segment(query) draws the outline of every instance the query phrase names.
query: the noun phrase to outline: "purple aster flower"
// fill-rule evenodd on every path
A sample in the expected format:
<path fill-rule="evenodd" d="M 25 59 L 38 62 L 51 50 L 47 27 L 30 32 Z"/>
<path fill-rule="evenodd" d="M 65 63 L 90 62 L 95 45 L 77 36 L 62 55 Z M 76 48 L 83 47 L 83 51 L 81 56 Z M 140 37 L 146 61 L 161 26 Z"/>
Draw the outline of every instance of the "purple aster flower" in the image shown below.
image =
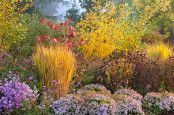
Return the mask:
<path fill-rule="evenodd" d="M 43 104 L 42 107 L 42 109 L 45 109 L 45 104 Z"/>
<path fill-rule="evenodd" d="M 5 56 L 8 54 L 6 53 L 2 54 Z"/>
<path fill-rule="evenodd" d="M 77 85 L 80 85 L 80 82 L 78 82 Z"/>
<path fill-rule="evenodd" d="M 0 113 L 5 114 L 11 114 L 9 113 L 13 110 L 11 109 L 19 109 L 20 107 L 25 108 L 23 104 L 23 102 L 28 103 L 26 104 L 30 105 L 30 100 L 33 99 L 37 98 L 36 94 L 34 92 L 28 85 L 23 82 L 24 83 L 19 82 L 18 77 L 13 76 L 14 74 L 10 72 L 8 72 L 12 74 L 13 78 L 12 76 L 13 79 L 8 81 L 8 79 L 6 78 L 4 79 L 4 83 L 0 85 L 0 91 L 2 95 L 0 98 L 0 108 L 2 108 L 2 112 L 1 110 Z"/>
<path fill-rule="evenodd" d="M 149 85 L 147 85 L 146 88 L 148 89 L 152 86 Z"/>
<path fill-rule="evenodd" d="M 34 79 L 32 78 L 35 76 L 31 76 L 27 79 L 30 81 Z"/>
<path fill-rule="evenodd" d="M 61 62 L 57 65 L 60 65 L 64 63 Z"/>
<path fill-rule="evenodd" d="M 35 76 L 31 76 L 27 79 L 30 81 L 34 79 L 32 78 Z"/>

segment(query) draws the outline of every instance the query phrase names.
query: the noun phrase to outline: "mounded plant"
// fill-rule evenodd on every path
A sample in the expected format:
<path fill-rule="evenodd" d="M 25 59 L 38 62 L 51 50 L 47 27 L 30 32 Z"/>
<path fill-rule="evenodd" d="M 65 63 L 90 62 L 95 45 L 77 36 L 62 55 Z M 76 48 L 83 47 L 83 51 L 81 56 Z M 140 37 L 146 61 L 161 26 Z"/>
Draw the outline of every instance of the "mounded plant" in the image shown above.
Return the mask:
<path fill-rule="evenodd" d="M 144 115 L 144 113 L 142 109 L 141 103 L 140 101 L 135 99 L 132 97 L 125 94 L 113 94 L 112 98 L 116 101 L 117 108 L 116 111 L 117 109 L 117 114 L 123 115 L 122 114 L 126 115 L 133 114 Z"/>
<path fill-rule="evenodd" d="M 47 89 L 57 90 L 55 93 L 54 98 L 59 98 L 60 96 L 64 96 L 68 91 L 70 83 L 74 69 L 74 66 L 75 60 L 73 52 L 65 46 L 55 45 L 51 45 L 47 47 L 43 45 L 37 45 L 37 49 L 35 53 L 33 55 L 33 61 L 39 71 L 39 75 L 40 79 L 42 82 L 43 86 L 46 86 Z M 55 83 L 49 81 L 53 81 L 54 79 Z"/>
<path fill-rule="evenodd" d="M 159 115 L 163 113 L 167 113 L 169 111 L 173 111 L 174 109 L 174 95 L 173 93 L 165 92 L 159 93 L 153 92 L 149 92 L 151 93 L 146 93 L 148 94 L 144 97 L 143 102 L 143 107 L 148 110 L 150 110 L 148 111 L 152 114 L 156 114 Z"/>
<path fill-rule="evenodd" d="M 30 110 L 35 103 L 38 98 L 39 95 L 37 90 L 35 87 L 33 91 L 25 82 L 20 82 L 20 77 L 15 74 L 11 73 L 11 70 L 5 79 L 4 77 L 0 82 L 0 114 L 4 114 L 17 113 L 17 111 L 20 112 L 27 110 Z"/>

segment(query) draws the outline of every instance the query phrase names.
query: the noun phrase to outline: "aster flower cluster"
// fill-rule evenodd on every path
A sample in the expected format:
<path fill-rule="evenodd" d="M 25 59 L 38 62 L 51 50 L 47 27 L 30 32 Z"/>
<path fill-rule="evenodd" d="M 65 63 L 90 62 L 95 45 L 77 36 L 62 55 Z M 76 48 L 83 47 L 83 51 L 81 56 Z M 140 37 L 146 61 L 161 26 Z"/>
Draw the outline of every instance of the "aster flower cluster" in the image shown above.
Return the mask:
<path fill-rule="evenodd" d="M 86 85 L 85 84 L 84 89 L 89 90 L 93 90 L 99 92 L 97 91 L 107 94 L 105 93 L 110 94 L 112 93 L 103 86 L 104 85 L 94 84 L 88 84 L 90 85 Z"/>
<path fill-rule="evenodd" d="M 174 110 L 174 94 L 172 93 L 164 92 L 166 93 L 148 93 L 144 99 L 143 98 L 140 94 L 133 90 L 127 89 L 121 89 L 115 92 L 115 94 L 109 94 L 109 95 L 106 93 L 111 93 L 104 86 L 96 84 L 92 84 L 90 85 L 86 85 L 86 86 L 75 93 L 74 94 L 70 94 L 65 97 L 61 98 L 53 103 L 53 109 L 56 115 L 57 114 L 65 114 L 82 115 L 87 114 L 94 115 L 123 115 L 136 114 L 143 115 L 145 114 L 142 107 L 145 107 L 145 109 L 154 109 L 154 107 L 158 107 L 160 111 L 161 110 L 165 110 L 167 111 Z M 142 104 L 143 101 L 143 106 Z"/>
<path fill-rule="evenodd" d="M 52 108 L 52 103 L 53 105 L 54 99 L 52 95 L 51 95 L 53 92 L 52 90 L 48 90 L 48 92 L 45 88 L 47 87 L 43 86 L 43 90 L 41 98 L 41 102 L 40 103 L 37 107 L 38 108 L 41 110 L 46 110 L 44 109 Z M 54 92 L 55 93 L 56 93 L 56 91 Z M 49 108 L 46 108 L 47 107 Z"/>
<path fill-rule="evenodd" d="M 100 92 L 99 90 L 102 89 L 104 89 L 106 92 L 107 90 L 104 86 L 98 85 L 91 84 L 93 85 L 89 86 L 91 85 L 84 86 L 86 87 L 78 91 L 77 92 L 76 94 L 72 94 L 65 96 L 67 97 L 61 98 L 53 103 L 53 109 L 56 114 L 92 114 L 101 114 L 99 115 L 106 114 L 112 114 L 116 113 L 116 104 L 114 100 L 109 97 L 108 97 Z M 97 91 L 95 91 L 95 88 L 98 88 Z M 92 87 L 93 86 L 95 87 Z M 90 91 L 89 89 L 90 88 Z"/>
<path fill-rule="evenodd" d="M 139 114 L 144 114 L 143 109 L 142 111 L 142 106 L 140 105 L 142 105 L 141 101 L 143 98 L 143 96 L 132 89 L 121 89 L 117 91 L 116 91 L 113 96 L 113 97 L 116 101 L 118 106 L 117 109 L 118 113 L 125 114 L 132 114 L 134 113 Z"/>
<path fill-rule="evenodd" d="M 9 79 L 8 78 L 4 78 L 4 79 L 0 81 L 0 109 L 0 114 L 8 114 L 14 110 L 14 109 L 18 109 L 23 110 L 32 108 L 31 107 L 31 103 L 36 101 L 39 95 L 37 95 L 37 91 L 32 90 L 28 85 L 23 82 L 22 84 L 20 81 L 19 76 L 18 76 L 15 74 L 14 73 L 12 77 L 11 75 L 13 74 L 11 72 Z"/>
<path fill-rule="evenodd" d="M 123 95 L 113 94 L 113 99 L 115 99 L 117 105 L 117 109 L 116 109 L 118 114 L 128 115 L 129 114 L 137 114 L 144 115 L 144 113 L 142 109 L 141 103 L 140 101 L 135 99 L 132 97 L 127 95 Z"/>
<path fill-rule="evenodd" d="M 127 95 L 137 100 L 141 101 L 143 98 L 143 96 L 132 89 L 121 89 L 117 91 L 113 94 L 116 94 Z"/>
<path fill-rule="evenodd" d="M 174 94 L 172 93 L 166 92 L 158 93 L 153 92 L 149 93 L 146 93 L 148 94 L 144 97 L 143 102 L 144 107 L 153 111 L 153 110 L 157 109 L 155 110 L 159 109 L 157 110 L 162 113 L 163 112 L 167 111 L 174 110 Z"/>
<path fill-rule="evenodd" d="M 62 114 L 70 115 L 74 114 L 72 115 L 77 115 L 79 113 L 82 102 L 83 104 L 83 99 L 79 98 L 79 97 L 72 94 L 70 94 L 63 98 L 61 98 L 53 103 L 53 109 L 55 113 L 55 114 L 59 114 L 63 115 Z"/>
<path fill-rule="evenodd" d="M 70 94 L 63 98 L 61 98 L 53 103 L 53 109 L 56 115 L 57 114 L 66 114 L 71 115 L 71 114 L 75 115 L 79 114 L 83 115 L 88 114 L 92 115 L 96 114 L 99 115 L 104 115 L 102 114 L 108 115 L 116 113 L 115 108 L 116 108 L 115 101 L 112 99 L 100 94 L 94 94 L 88 97 L 85 96 L 81 97 L 77 95 Z"/>
<path fill-rule="evenodd" d="M 117 106 L 115 101 L 109 97 L 105 96 L 101 94 L 97 94 L 93 93 L 93 95 L 87 96 L 83 96 L 84 101 L 85 100 L 80 109 L 80 112 L 79 113 L 84 115 L 85 114 L 94 115 L 98 114 L 96 115 L 107 115 L 116 114 L 116 108 Z"/>

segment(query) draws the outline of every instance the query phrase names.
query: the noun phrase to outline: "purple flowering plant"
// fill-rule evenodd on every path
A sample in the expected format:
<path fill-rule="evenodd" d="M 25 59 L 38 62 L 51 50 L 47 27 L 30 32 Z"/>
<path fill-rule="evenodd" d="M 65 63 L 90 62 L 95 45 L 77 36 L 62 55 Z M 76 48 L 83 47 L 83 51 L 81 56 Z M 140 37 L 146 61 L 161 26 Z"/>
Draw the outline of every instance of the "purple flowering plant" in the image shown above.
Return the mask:
<path fill-rule="evenodd" d="M 0 114 L 10 114 L 12 112 L 18 111 L 22 111 L 31 109 L 32 105 L 32 103 L 35 103 L 39 95 L 36 91 L 32 90 L 26 83 L 18 81 L 21 79 L 15 74 L 12 75 L 14 76 L 10 76 L 9 78 L 4 78 L 4 79 L 0 81 L 0 108 L 3 108 L 1 109 L 0 110 Z"/>
<path fill-rule="evenodd" d="M 33 87 L 35 84 L 38 88 L 40 84 L 38 79 L 36 78 L 37 74 L 37 70 L 32 63 L 33 62 L 29 59 L 22 58 L 21 54 L 19 52 L 19 54 L 16 58 L 15 54 L 12 53 L 10 49 L 5 53 L 5 51 L 1 51 L 3 52 L 3 55 L 0 55 L 0 73 L 1 79 L 4 78 L 8 77 L 12 77 L 14 75 L 11 73 L 15 73 L 22 78 L 20 78 L 20 81 L 23 82 L 25 81 L 29 86 L 33 88 Z M 19 51 L 19 48 L 18 49 Z"/>
<path fill-rule="evenodd" d="M 170 93 L 166 91 L 159 93 L 153 92 L 147 93 L 147 94 L 144 98 L 142 102 L 143 102 L 143 107 L 147 110 L 148 110 L 149 113 L 154 114 L 164 114 L 168 112 L 169 111 L 174 111 L 174 94 L 172 93 Z"/>

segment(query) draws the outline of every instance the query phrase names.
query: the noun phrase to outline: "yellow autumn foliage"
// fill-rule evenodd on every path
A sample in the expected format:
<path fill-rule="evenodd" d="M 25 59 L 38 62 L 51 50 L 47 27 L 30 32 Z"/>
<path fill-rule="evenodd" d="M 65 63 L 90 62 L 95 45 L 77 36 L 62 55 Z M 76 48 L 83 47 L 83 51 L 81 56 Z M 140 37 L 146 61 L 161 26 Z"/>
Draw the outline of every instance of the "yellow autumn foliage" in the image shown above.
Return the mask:
<path fill-rule="evenodd" d="M 78 33 L 83 40 L 87 41 L 88 42 L 80 47 L 86 58 L 87 57 L 92 56 L 90 55 L 96 56 L 101 59 L 108 56 L 112 54 L 113 50 L 118 52 L 122 51 L 126 53 L 129 51 L 134 51 L 138 49 L 141 43 L 141 37 L 144 33 L 146 28 L 146 22 L 149 18 L 147 12 L 142 13 L 142 17 L 141 15 L 139 19 L 130 19 L 130 15 L 132 15 L 132 12 L 131 12 L 126 4 L 122 4 L 118 7 L 113 4 L 113 2 L 109 2 L 104 5 L 106 6 L 101 6 L 99 1 L 94 1 L 97 5 L 93 7 L 91 11 L 85 15 L 85 19 L 78 23 L 77 28 L 79 28 L 79 33 Z"/>
<path fill-rule="evenodd" d="M 73 52 L 65 46 L 56 45 L 56 46 L 51 45 L 48 47 L 47 47 L 43 45 L 37 45 L 36 50 L 32 56 L 34 64 L 35 64 L 38 69 L 39 76 L 42 82 L 42 85 L 47 87 L 46 88 L 47 90 L 50 89 L 55 91 L 57 88 L 58 92 L 54 92 L 54 93 L 52 96 L 56 99 L 60 98 L 61 96 L 65 96 L 68 92 L 70 83 L 74 69 L 75 58 Z M 49 81 L 54 81 L 54 79 L 57 83 L 61 83 L 54 86 L 53 87 L 53 83 Z"/>
<path fill-rule="evenodd" d="M 26 29 L 26 28 L 22 26 L 21 21 L 22 21 L 21 18 L 23 16 L 22 12 L 23 12 L 27 9 L 32 6 L 33 2 L 32 0 L 25 0 L 26 4 L 23 4 L 24 0 L 0 0 L 0 49 L 8 48 L 12 43 L 16 42 L 17 39 L 21 39 L 22 34 L 23 34 Z"/>
<path fill-rule="evenodd" d="M 147 56 L 150 58 L 155 58 L 153 59 L 162 58 L 160 59 L 164 60 L 168 58 L 172 55 L 172 46 L 171 48 L 168 44 L 160 43 L 158 44 L 147 44 L 145 48 L 147 53 Z"/>

